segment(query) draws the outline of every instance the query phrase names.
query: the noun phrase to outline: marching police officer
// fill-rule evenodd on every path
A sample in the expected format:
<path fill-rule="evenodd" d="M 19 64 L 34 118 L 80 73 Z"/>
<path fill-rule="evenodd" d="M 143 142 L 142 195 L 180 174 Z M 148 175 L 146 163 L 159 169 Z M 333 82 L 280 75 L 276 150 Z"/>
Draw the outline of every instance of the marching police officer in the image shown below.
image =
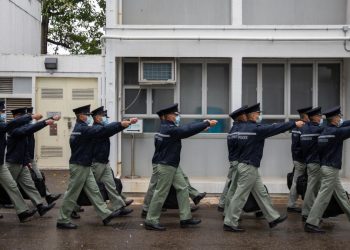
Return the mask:
<path fill-rule="evenodd" d="M 229 202 L 233 196 L 236 186 L 235 179 L 236 175 L 236 171 L 238 163 L 238 159 L 239 153 L 237 149 L 237 144 L 238 132 L 243 124 L 247 121 L 247 116 L 246 118 L 245 109 L 249 106 L 245 105 L 240 108 L 234 111 L 229 115 L 233 120 L 234 122 L 227 136 L 228 156 L 230 166 L 228 172 L 227 177 L 223 191 L 219 199 L 218 210 L 219 211 L 224 213 L 225 207 L 228 207 Z"/>
<path fill-rule="evenodd" d="M 297 187 L 297 181 L 298 177 L 304 174 L 306 166 L 304 157 L 301 149 L 300 142 L 300 137 L 301 133 L 298 128 L 294 128 L 291 132 L 292 136 L 291 137 L 292 142 L 291 149 L 294 168 L 293 172 L 294 172 L 292 183 L 288 200 L 288 205 L 287 210 L 288 212 L 292 212 L 301 213 L 301 208 L 297 208 L 296 202 L 298 198 Z M 302 108 L 297 110 L 300 116 L 300 120 L 304 121 L 305 123 L 310 121 L 306 113 L 308 111 L 312 109 L 312 107 L 305 107 L 307 108 Z"/>
<path fill-rule="evenodd" d="M 155 135 L 155 152 L 152 161 L 152 163 L 157 165 L 157 182 L 155 191 L 151 201 L 145 222 L 145 228 L 149 230 L 166 230 L 166 228 L 159 223 L 159 220 L 162 208 L 172 184 L 176 190 L 180 216 L 180 223 L 181 227 L 186 227 L 198 224 L 202 221 L 191 217 L 189 198 L 187 183 L 182 172 L 179 168 L 181 145 L 181 139 L 187 138 L 200 132 L 211 126 L 215 126 L 218 121 L 212 120 L 206 120 L 202 122 L 197 122 L 177 127 L 176 122 L 179 118 L 178 109 L 178 103 L 166 108 L 158 111 L 157 114 L 161 119 L 161 123 L 159 133 Z"/>
<path fill-rule="evenodd" d="M 305 126 L 300 129 L 301 134 L 300 139 L 301 150 L 305 160 L 308 177 L 307 189 L 306 190 L 302 207 L 302 220 L 306 221 L 319 189 L 320 183 L 320 160 L 318 148 L 318 138 L 324 128 L 321 110 L 321 107 L 316 107 L 306 112 L 311 122 L 307 122 Z"/>
<path fill-rule="evenodd" d="M 281 216 L 273 207 L 269 196 L 261 180 L 258 170 L 263 154 L 264 143 L 266 138 L 270 137 L 289 130 L 295 127 L 301 127 L 305 123 L 301 121 L 293 122 L 280 123 L 269 125 L 260 125 L 256 123 L 261 121 L 260 106 L 260 102 L 247 108 L 245 111 L 247 115 L 248 121 L 245 125 L 243 125 L 238 135 L 238 149 L 240 152 L 238 160 L 239 163 L 237 167 L 237 187 L 229 205 L 228 209 L 225 213 L 224 228 L 225 231 L 238 232 L 244 231 L 245 230 L 237 225 L 244 206 L 250 193 L 252 193 L 269 224 L 270 228 L 274 227 L 278 224 L 286 220 L 287 216 Z"/>
<path fill-rule="evenodd" d="M 142 218 L 146 218 L 150 203 L 154 194 L 155 189 L 157 184 L 157 164 L 153 164 L 153 169 L 148 188 L 145 196 L 144 199 L 143 207 L 141 215 Z M 188 188 L 189 196 L 192 200 L 193 201 L 195 206 L 191 207 L 191 212 L 198 210 L 199 206 L 197 206 L 202 199 L 206 196 L 206 192 L 204 192 L 200 193 L 197 189 L 192 186 L 187 175 L 184 173 L 180 166 L 179 165 L 178 170 L 183 176 L 187 184 Z"/>
<path fill-rule="evenodd" d="M 6 132 L 12 129 L 25 125 L 33 119 L 40 119 L 41 115 L 36 114 L 31 116 L 27 115 L 20 117 L 14 119 L 8 123 L 6 123 L 6 112 L 3 100 L 0 103 L 0 182 L 2 186 L 5 190 L 9 196 L 13 204 L 17 214 L 20 222 L 25 222 L 27 219 L 35 214 L 37 210 L 36 209 L 30 210 L 29 209 L 21 194 L 19 190 L 16 182 L 13 178 L 6 164 L 4 164 L 4 158 L 6 146 Z"/>
<path fill-rule="evenodd" d="M 109 164 L 110 142 L 109 136 L 110 137 L 120 132 L 126 128 L 131 124 L 137 123 L 137 118 L 133 118 L 127 121 L 109 123 L 109 127 L 105 129 L 104 133 L 100 134 L 95 140 L 95 144 L 93 152 L 93 156 L 92 171 L 97 182 L 98 181 L 104 183 L 106 189 L 108 193 L 108 196 L 112 206 L 113 211 L 121 209 L 122 210 L 121 214 L 126 215 L 134 211 L 125 207 L 131 204 L 130 201 L 127 205 L 123 199 L 117 191 L 116 186 L 114 180 L 113 172 Z M 105 126 L 108 124 L 106 119 L 106 113 L 103 106 L 91 111 L 94 121 L 93 126 Z"/>
<path fill-rule="evenodd" d="M 43 177 L 34 159 L 35 153 L 35 138 L 34 133 L 28 136 L 28 144 L 30 160 L 29 166 L 34 172 L 37 178 L 42 180 L 44 178 Z M 50 204 L 57 200 L 62 195 L 60 194 L 54 194 L 50 193 L 46 185 L 46 194 L 45 198 L 48 204 Z M 33 109 L 33 107 L 29 107 L 28 109 L 27 107 L 27 114 L 32 115 Z M 55 120 L 59 120 L 60 119 L 57 115 Z"/>
<path fill-rule="evenodd" d="M 6 164 L 12 176 L 22 188 L 29 197 L 34 205 L 37 207 L 39 215 L 42 216 L 55 206 L 55 203 L 48 204 L 47 206 L 43 204 L 41 196 L 37 190 L 33 181 L 29 170 L 27 166 L 30 162 L 28 140 L 28 136 L 42 129 L 48 125 L 54 124 L 54 119 L 48 119 L 46 120 L 40 121 L 34 124 L 27 124 L 18 128 L 14 128 L 8 131 L 8 138 L 6 158 Z M 26 115 L 26 108 L 19 108 L 11 111 L 14 117 L 15 118 Z"/>
<path fill-rule="evenodd" d="M 83 189 L 98 214 L 103 220 L 103 224 L 105 225 L 109 224 L 112 219 L 122 215 L 122 208 L 113 212 L 108 209 L 106 204 L 102 197 L 91 169 L 93 157 L 94 144 L 94 140 L 109 130 L 116 130 L 120 125 L 115 123 L 102 126 L 89 126 L 92 121 L 90 110 L 90 105 L 86 105 L 72 110 L 77 118 L 73 131 L 70 137 L 71 157 L 69 162 L 70 176 L 68 188 L 64 195 L 63 202 L 59 212 L 59 215 L 56 226 L 61 229 L 76 229 L 78 226 L 70 222 L 70 216 L 76 205 L 77 199 Z"/>
<path fill-rule="evenodd" d="M 329 110 L 324 113 L 328 122 L 328 126 L 323 130 L 318 138 L 318 150 L 320 154 L 320 161 L 321 167 L 320 172 L 321 186 L 314 203 L 311 209 L 304 228 L 306 232 L 317 233 L 324 233 L 325 231 L 319 228 L 320 221 L 324 212 L 326 209 L 331 199 L 332 195 L 334 195 L 338 203 L 350 221 L 350 203 L 346 193 L 340 181 L 339 174 L 342 164 L 343 141 L 350 138 L 350 127 L 342 127 L 342 116 L 340 107 L 338 106 Z"/>

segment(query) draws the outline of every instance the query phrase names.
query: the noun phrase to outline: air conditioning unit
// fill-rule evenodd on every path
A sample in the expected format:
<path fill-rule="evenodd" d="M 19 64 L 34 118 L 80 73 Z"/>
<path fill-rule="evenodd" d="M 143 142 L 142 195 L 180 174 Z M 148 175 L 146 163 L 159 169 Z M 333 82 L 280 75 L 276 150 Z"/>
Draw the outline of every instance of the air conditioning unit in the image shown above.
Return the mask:
<path fill-rule="evenodd" d="M 165 60 L 145 59 L 141 58 L 139 61 L 139 85 L 161 85 L 176 84 L 176 59 Z"/>

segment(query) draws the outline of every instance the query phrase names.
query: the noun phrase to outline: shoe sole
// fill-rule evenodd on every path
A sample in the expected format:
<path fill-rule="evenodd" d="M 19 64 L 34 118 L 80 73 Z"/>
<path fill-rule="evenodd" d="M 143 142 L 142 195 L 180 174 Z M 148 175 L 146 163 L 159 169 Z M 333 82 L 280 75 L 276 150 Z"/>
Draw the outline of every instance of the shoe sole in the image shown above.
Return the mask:
<path fill-rule="evenodd" d="M 119 216 L 125 216 L 133 212 L 133 210 L 131 210 L 131 211 L 119 214 L 121 215 Z"/>
<path fill-rule="evenodd" d="M 273 228 L 287 220 L 287 217 L 282 220 L 273 224 L 274 225 L 269 225 L 270 228 Z"/>
<path fill-rule="evenodd" d="M 160 231 L 166 231 L 166 228 L 162 229 L 158 229 L 151 226 L 149 226 L 145 225 L 145 229 L 147 230 Z"/>
<path fill-rule="evenodd" d="M 245 232 L 245 230 L 241 230 L 239 231 L 228 228 L 224 228 L 223 230 L 228 232 L 241 233 Z"/>
<path fill-rule="evenodd" d="M 44 213 L 40 213 L 38 210 L 39 215 L 42 217 L 43 216 L 53 208 L 55 207 L 56 203 L 52 203 L 49 205 L 53 207 L 51 207 L 43 212 Z"/>

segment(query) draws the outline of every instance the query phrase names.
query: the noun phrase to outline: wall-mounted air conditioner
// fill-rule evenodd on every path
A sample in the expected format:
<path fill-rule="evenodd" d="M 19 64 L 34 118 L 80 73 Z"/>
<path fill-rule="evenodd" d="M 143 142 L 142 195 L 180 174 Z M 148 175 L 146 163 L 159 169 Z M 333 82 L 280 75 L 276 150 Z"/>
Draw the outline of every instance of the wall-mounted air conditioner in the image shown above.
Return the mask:
<path fill-rule="evenodd" d="M 139 58 L 139 85 L 157 85 L 176 84 L 176 60 L 174 59 L 164 60 Z"/>

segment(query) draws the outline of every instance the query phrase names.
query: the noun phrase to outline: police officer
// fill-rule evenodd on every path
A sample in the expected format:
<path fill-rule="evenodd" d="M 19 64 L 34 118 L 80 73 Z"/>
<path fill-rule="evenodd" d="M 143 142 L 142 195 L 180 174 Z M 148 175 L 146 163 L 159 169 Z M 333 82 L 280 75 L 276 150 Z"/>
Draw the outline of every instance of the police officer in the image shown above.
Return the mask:
<path fill-rule="evenodd" d="M 298 177 L 304 174 L 306 166 L 304 157 L 301 149 L 300 142 L 300 137 L 301 133 L 298 128 L 294 128 L 291 132 L 292 136 L 291 137 L 292 142 L 291 149 L 293 162 L 294 166 L 294 171 L 293 169 L 294 174 L 288 200 L 288 204 L 287 211 L 292 212 L 301 213 L 301 208 L 297 207 L 296 202 L 298 198 L 297 187 L 297 181 Z M 310 121 L 306 112 L 312 109 L 312 107 L 302 108 L 297 110 L 298 114 L 299 112 L 300 119 L 306 123 Z"/>
<path fill-rule="evenodd" d="M 301 127 L 305 123 L 301 121 L 294 122 L 278 123 L 270 125 L 260 125 L 256 123 L 261 121 L 260 106 L 260 102 L 247 108 L 245 112 L 247 113 L 248 122 L 243 126 L 238 135 L 238 149 L 240 152 L 238 160 L 239 163 L 237 167 L 237 187 L 229 205 L 228 209 L 225 213 L 224 228 L 225 231 L 238 232 L 244 231 L 245 230 L 237 225 L 244 206 L 250 193 L 252 193 L 269 224 L 270 228 L 274 227 L 278 224 L 286 220 L 287 216 L 281 216 L 272 206 L 271 200 L 261 180 L 258 170 L 263 154 L 264 143 L 266 138 L 270 137 L 289 130 L 295 127 Z"/>
<path fill-rule="evenodd" d="M 30 161 L 29 153 L 28 136 L 42 129 L 48 125 L 54 124 L 54 120 L 49 119 L 47 120 L 40 121 L 34 124 L 27 124 L 23 126 L 9 130 L 8 133 L 8 138 L 6 158 L 6 164 L 12 176 L 22 188 L 37 208 L 39 215 L 42 216 L 55 206 L 55 203 L 44 205 L 42 201 L 41 196 L 37 190 L 33 181 L 29 170 L 27 166 Z M 26 108 L 20 108 L 11 111 L 15 119 L 20 116 L 26 115 Z"/>
<path fill-rule="evenodd" d="M 191 217 L 189 198 L 187 183 L 182 173 L 179 169 L 181 146 L 181 139 L 183 139 L 199 133 L 209 127 L 216 125 L 217 121 L 213 120 L 206 120 L 202 122 L 196 122 L 181 126 L 177 125 L 176 121 L 179 119 L 178 108 L 178 103 L 166 108 L 158 111 L 157 113 L 161 119 L 161 123 L 159 133 L 155 135 L 155 152 L 152 161 L 152 163 L 157 165 L 157 182 L 155 191 L 151 201 L 145 222 L 145 228 L 149 230 L 166 230 L 166 228 L 159 223 L 159 220 L 162 208 L 171 187 L 173 185 L 176 190 L 180 216 L 180 223 L 181 227 L 186 227 L 198 224 L 202 221 Z"/>
<path fill-rule="evenodd" d="M 141 215 L 142 218 L 146 218 L 150 203 L 154 194 L 155 189 L 157 184 L 157 164 L 153 164 L 153 169 L 148 188 L 145 196 L 144 199 L 143 207 Z M 188 188 L 189 196 L 192 200 L 195 206 L 191 206 L 191 212 L 198 210 L 199 206 L 197 206 L 200 202 L 206 195 L 206 192 L 204 192 L 200 193 L 197 189 L 192 186 L 187 175 L 183 172 L 182 168 L 179 165 L 178 170 L 183 176 L 187 184 Z M 167 209 L 163 209 L 163 211 L 165 210 Z"/>
<path fill-rule="evenodd" d="M 28 136 L 28 146 L 29 150 L 30 162 L 28 165 L 34 172 L 37 178 L 41 180 L 43 180 L 43 177 L 34 159 L 35 151 L 35 138 L 34 133 Z M 45 183 L 46 189 L 46 194 L 45 198 L 48 204 L 50 204 L 57 200 L 62 195 L 60 194 L 54 194 L 50 193 Z M 29 107 L 28 109 L 27 107 L 27 114 L 32 115 L 33 109 L 33 107 Z M 57 121 L 61 118 L 59 116 L 55 116 L 55 120 Z"/>
<path fill-rule="evenodd" d="M 105 129 L 104 133 L 100 134 L 95 140 L 95 144 L 93 152 L 93 156 L 92 171 L 97 182 L 103 182 L 108 193 L 108 195 L 111 205 L 113 211 L 121 209 L 124 216 L 132 212 L 134 210 L 126 208 L 127 204 L 125 203 L 123 199 L 117 191 L 114 179 L 113 172 L 109 164 L 110 142 L 110 137 L 120 132 L 126 128 L 131 124 L 137 123 L 137 118 L 133 118 L 127 121 L 109 123 L 109 127 Z M 91 111 L 94 121 L 93 126 L 102 127 L 100 126 L 105 126 L 108 124 L 105 111 L 103 106 Z M 130 201 L 128 205 L 131 205 Z"/>
<path fill-rule="evenodd" d="M 16 182 L 13 178 L 9 170 L 7 165 L 4 164 L 4 158 L 6 146 L 6 132 L 12 129 L 25 125 L 33 119 L 40 119 L 41 115 L 36 114 L 31 116 L 28 115 L 20 117 L 14 119 L 8 123 L 6 123 L 6 112 L 5 108 L 4 101 L 1 101 L 0 104 L 0 182 L 2 186 L 5 190 L 9 196 L 13 204 L 17 214 L 20 222 L 25 222 L 28 218 L 32 216 L 36 213 L 36 209 L 30 210 L 29 209 L 21 194 L 19 190 Z"/>
<path fill-rule="evenodd" d="M 134 201 L 133 199 L 128 199 L 126 195 L 121 191 L 119 195 L 120 195 L 126 205 L 127 206 L 131 205 Z M 108 125 L 108 120 L 110 117 L 108 116 L 108 112 L 109 111 L 105 110 L 105 116 L 104 116 L 106 120 L 106 121 Z"/>
<path fill-rule="evenodd" d="M 300 137 L 300 142 L 302 153 L 305 159 L 306 166 L 308 177 L 307 189 L 306 190 L 302 207 L 302 220 L 306 221 L 319 189 L 320 183 L 320 161 L 318 147 L 318 137 L 324 129 L 322 115 L 321 111 L 321 107 L 316 107 L 306 112 L 311 122 L 307 122 L 305 126 L 300 129 L 301 134 Z"/>
<path fill-rule="evenodd" d="M 338 203 L 350 221 L 350 203 L 346 193 L 341 183 L 339 176 L 339 172 L 341 168 L 342 162 L 343 141 L 350 138 L 350 127 L 342 127 L 342 116 L 340 107 L 338 106 L 329 110 L 324 113 L 328 122 L 328 126 L 323 130 L 318 138 L 318 150 L 320 154 L 320 159 L 321 167 L 320 172 L 321 186 L 314 203 L 311 209 L 304 228 L 305 232 L 318 233 L 324 233 L 325 231 L 319 228 L 320 221 L 324 212 L 326 209 L 331 199 L 332 195 L 334 195 Z"/>
<path fill-rule="evenodd" d="M 249 106 L 245 105 L 240 108 L 234 111 L 229 115 L 233 120 L 234 122 L 227 136 L 228 156 L 230 166 L 228 172 L 227 177 L 223 191 L 219 199 L 218 210 L 223 213 L 226 205 L 228 207 L 229 202 L 233 196 L 235 189 L 236 185 L 235 181 L 237 165 L 238 165 L 238 159 L 239 153 L 237 149 L 237 144 L 238 132 L 243 124 L 248 121 L 245 113 L 245 109 Z"/>
<path fill-rule="evenodd" d="M 103 126 L 89 126 L 92 121 L 90 110 L 90 105 L 86 105 L 72 110 L 77 118 L 73 131 L 70 137 L 71 157 L 69 162 L 70 176 L 68 188 L 64 195 L 63 202 L 59 212 L 59 215 L 56 226 L 61 229 L 76 229 L 78 226 L 70 222 L 70 216 L 76 205 L 77 199 L 83 189 L 98 214 L 103 220 L 103 224 L 105 225 L 109 224 L 112 219 L 122 215 L 122 208 L 113 212 L 108 209 L 106 204 L 102 197 L 91 169 L 93 157 L 94 144 L 94 140 L 109 130 L 116 130 L 119 126 L 119 124 L 114 123 Z"/>

